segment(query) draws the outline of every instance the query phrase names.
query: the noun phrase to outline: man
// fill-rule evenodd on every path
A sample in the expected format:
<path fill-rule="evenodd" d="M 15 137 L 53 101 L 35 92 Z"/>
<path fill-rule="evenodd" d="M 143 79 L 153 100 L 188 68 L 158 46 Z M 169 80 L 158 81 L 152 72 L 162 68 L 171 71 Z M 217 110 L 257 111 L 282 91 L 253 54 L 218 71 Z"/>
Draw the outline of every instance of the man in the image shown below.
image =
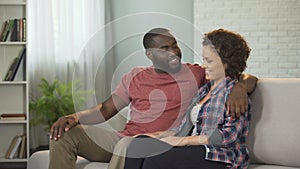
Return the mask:
<path fill-rule="evenodd" d="M 77 155 L 84 157 L 89 160 L 94 161 L 110 162 L 109 169 L 123 168 L 125 159 L 121 156 L 126 153 L 126 147 L 134 136 L 140 134 L 146 134 L 159 135 L 164 131 L 174 127 L 180 123 L 185 112 L 193 96 L 201 85 L 206 84 L 204 69 L 198 65 L 186 64 L 181 64 L 181 51 L 174 36 L 167 29 L 159 28 L 155 28 L 146 33 L 143 40 L 146 55 L 152 62 L 154 66 L 139 68 L 134 68 L 128 73 L 123 76 L 120 83 L 110 97 L 104 102 L 93 108 L 62 117 L 52 125 L 50 132 L 51 143 L 50 148 L 50 161 L 49 168 L 54 169 L 62 169 L 75 168 L 75 163 Z M 235 87 L 229 97 L 229 108 L 239 116 L 240 112 L 244 112 L 247 107 L 247 94 L 254 90 L 257 78 L 244 75 L 240 81 Z M 94 124 L 104 122 L 115 115 L 123 108 L 130 104 L 130 119 L 123 130 L 118 132 L 77 124 Z"/>

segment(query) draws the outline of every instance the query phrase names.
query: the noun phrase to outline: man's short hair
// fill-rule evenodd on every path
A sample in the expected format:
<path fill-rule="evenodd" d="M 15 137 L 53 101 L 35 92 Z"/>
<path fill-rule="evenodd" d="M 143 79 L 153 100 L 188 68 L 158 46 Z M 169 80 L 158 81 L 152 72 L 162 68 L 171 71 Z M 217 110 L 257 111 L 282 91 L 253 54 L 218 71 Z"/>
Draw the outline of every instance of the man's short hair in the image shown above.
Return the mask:
<path fill-rule="evenodd" d="M 151 48 L 152 47 L 153 39 L 156 36 L 164 34 L 167 32 L 169 32 L 171 31 L 165 28 L 154 28 L 152 29 L 145 34 L 143 40 L 143 45 L 145 49 Z"/>

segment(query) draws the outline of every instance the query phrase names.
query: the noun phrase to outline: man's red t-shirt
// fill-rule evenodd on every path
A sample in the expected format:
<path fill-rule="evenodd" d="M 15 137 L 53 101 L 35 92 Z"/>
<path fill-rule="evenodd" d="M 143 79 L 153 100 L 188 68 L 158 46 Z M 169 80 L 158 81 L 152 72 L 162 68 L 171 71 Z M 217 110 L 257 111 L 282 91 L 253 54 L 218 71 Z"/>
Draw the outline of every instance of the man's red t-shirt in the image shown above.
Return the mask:
<path fill-rule="evenodd" d="M 124 130 L 119 132 L 121 135 L 132 136 L 138 134 L 145 133 L 168 130 L 179 125 L 186 110 L 199 87 L 206 82 L 205 77 L 204 69 L 196 64 L 182 64 L 181 70 L 174 74 L 160 74 L 156 72 L 153 66 L 149 67 L 138 67 L 133 69 L 122 77 L 121 82 L 117 87 L 113 94 L 117 95 L 130 105 L 130 119 L 126 125 Z"/>

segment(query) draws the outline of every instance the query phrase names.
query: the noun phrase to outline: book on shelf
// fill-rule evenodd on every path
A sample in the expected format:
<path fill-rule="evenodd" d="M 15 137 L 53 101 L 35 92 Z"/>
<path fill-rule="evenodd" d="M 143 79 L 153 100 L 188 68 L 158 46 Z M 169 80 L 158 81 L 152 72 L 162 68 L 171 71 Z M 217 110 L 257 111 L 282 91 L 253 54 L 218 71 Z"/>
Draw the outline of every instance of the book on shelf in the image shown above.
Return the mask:
<path fill-rule="evenodd" d="M 26 41 L 26 18 L 22 18 L 18 19 L 14 18 L 16 19 L 9 19 L 4 22 L 2 26 L 0 37 L 0 41 L 4 41 L 2 42 L 9 41 Z"/>
<path fill-rule="evenodd" d="M 13 80 L 14 81 L 26 81 L 26 57 L 24 57 L 21 61 L 21 62 L 18 68 L 15 76 Z"/>
<path fill-rule="evenodd" d="M 18 19 L 14 19 L 13 21 L 14 21 L 13 27 L 11 32 L 10 41 L 18 41 L 19 22 Z"/>
<path fill-rule="evenodd" d="M 5 28 L 1 34 L 2 34 L 0 41 L 4 41 L 2 42 L 6 41 L 11 33 L 14 26 L 14 20 L 12 19 L 8 19 L 5 24 L 7 24 L 5 27 Z"/>
<path fill-rule="evenodd" d="M 26 18 L 22 18 L 22 36 L 21 37 L 23 42 L 26 42 L 26 37 L 27 39 L 26 35 L 27 37 L 26 30 Z"/>
<path fill-rule="evenodd" d="M 26 155 L 25 147 L 26 149 L 26 135 L 25 134 L 21 136 L 22 138 L 19 150 L 18 158 L 20 158 L 21 159 L 26 157 L 25 153 Z"/>
<path fill-rule="evenodd" d="M 13 29 L 12 30 L 10 38 L 10 41 L 25 41 L 25 34 L 26 36 L 25 31 L 26 31 L 25 28 L 26 20 L 25 18 L 22 18 L 18 19 L 14 19 Z"/>
<path fill-rule="evenodd" d="M 4 34 L 5 30 L 6 31 L 9 21 L 8 19 L 7 21 L 6 21 L 3 23 L 0 35 L 0 41 L 2 41 Z"/>
<path fill-rule="evenodd" d="M 12 140 L 10 145 L 5 155 L 5 158 L 9 158 L 11 153 L 13 149 L 16 144 L 18 137 L 19 136 L 15 136 Z"/>
<path fill-rule="evenodd" d="M 6 74 L 6 75 L 3 80 L 6 81 L 12 81 L 14 80 L 20 66 L 21 65 L 23 66 L 21 66 L 24 70 L 25 66 L 24 68 L 25 62 L 26 52 L 26 48 L 24 48 L 20 56 L 19 56 L 15 58 L 14 59 L 11 64 Z M 23 71 L 23 72 L 25 71 L 20 69 L 19 71 Z M 23 79 L 25 78 L 24 76 Z"/>
<path fill-rule="evenodd" d="M 19 148 L 22 141 L 22 136 L 18 136 L 18 135 L 14 137 L 10 145 L 8 150 L 7 151 L 5 155 L 5 158 L 10 159 L 14 158 L 14 157 L 16 154 Z"/>
<path fill-rule="evenodd" d="M 0 120 L 7 121 L 11 121 L 24 120 L 26 119 L 26 115 L 23 113 L 4 113 L 0 115 Z"/>
<path fill-rule="evenodd" d="M 23 18 L 22 18 L 18 20 L 18 24 L 17 37 L 17 41 L 23 41 L 23 30 L 24 32 L 23 25 Z"/>

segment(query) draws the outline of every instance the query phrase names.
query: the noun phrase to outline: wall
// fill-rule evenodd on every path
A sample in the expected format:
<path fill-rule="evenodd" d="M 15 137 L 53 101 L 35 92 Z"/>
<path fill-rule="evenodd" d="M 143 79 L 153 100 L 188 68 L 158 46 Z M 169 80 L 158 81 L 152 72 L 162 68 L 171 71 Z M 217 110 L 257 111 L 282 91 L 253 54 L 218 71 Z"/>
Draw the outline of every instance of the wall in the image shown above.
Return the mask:
<path fill-rule="evenodd" d="M 191 31 L 187 32 L 184 28 L 184 25 L 177 25 L 177 23 L 182 22 L 186 22 L 192 25 L 193 23 L 193 0 L 184 0 L 186 1 L 178 0 L 135 0 L 110 0 L 110 11 L 111 23 L 113 23 L 113 34 L 116 41 L 123 40 L 118 44 L 118 51 L 117 62 L 119 62 L 125 57 L 131 54 L 136 51 L 143 50 L 142 42 L 142 38 L 145 32 L 151 29 L 151 28 L 159 26 L 166 27 L 172 30 L 176 36 L 180 36 L 184 30 L 185 37 L 190 41 L 184 43 L 192 44 L 191 37 L 192 39 L 193 35 Z M 122 33 L 127 31 L 133 33 L 124 39 L 121 35 Z M 184 59 L 191 61 L 193 58 L 190 56 Z M 135 33 L 131 30 L 136 30 L 136 33 Z"/>
<path fill-rule="evenodd" d="M 107 54 L 114 57 L 115 71 L 113 75 L 117 82 L 119 80 L 121 75 L 130 70 L 134 66 L 152 65 L 151 64 L 150 60 L 145 56 L 142 41 L 143 36 L 146 32 L 155 27 L 164 27 L 170 29 L 176 36 L 183 53 L 183 61 L 189 62 L 193 62 L 193 51 L 190 49 L 193 48 L 193 33 L 192 29 L 193 25 L 193 0 L 150 0 L 109 0 L 107 5 L 110 6 L 105 10 L 109 11 L 110 18 L 107 23 L 110 28 L 113 39 L 111 53 Z M 116 82 L 112 84 L 112 88 L 114 89 Z"/>
<path fill-rule="evenodd" d="M 239 33 L 246 38 L 252 50 L 251 55 L 248 61 L 248 69 L 246 71 L 259 77 L 300 77 L 300 0 L 225 0 L 194 0 L 194 23 L 200 33 L 211 31 L 214 29 L 221 28 L 228 29 Z M 199 55 L 195 57 L 196 61 L 201 62 L 201 37 L 195 37 L 195 48 Z"/>

